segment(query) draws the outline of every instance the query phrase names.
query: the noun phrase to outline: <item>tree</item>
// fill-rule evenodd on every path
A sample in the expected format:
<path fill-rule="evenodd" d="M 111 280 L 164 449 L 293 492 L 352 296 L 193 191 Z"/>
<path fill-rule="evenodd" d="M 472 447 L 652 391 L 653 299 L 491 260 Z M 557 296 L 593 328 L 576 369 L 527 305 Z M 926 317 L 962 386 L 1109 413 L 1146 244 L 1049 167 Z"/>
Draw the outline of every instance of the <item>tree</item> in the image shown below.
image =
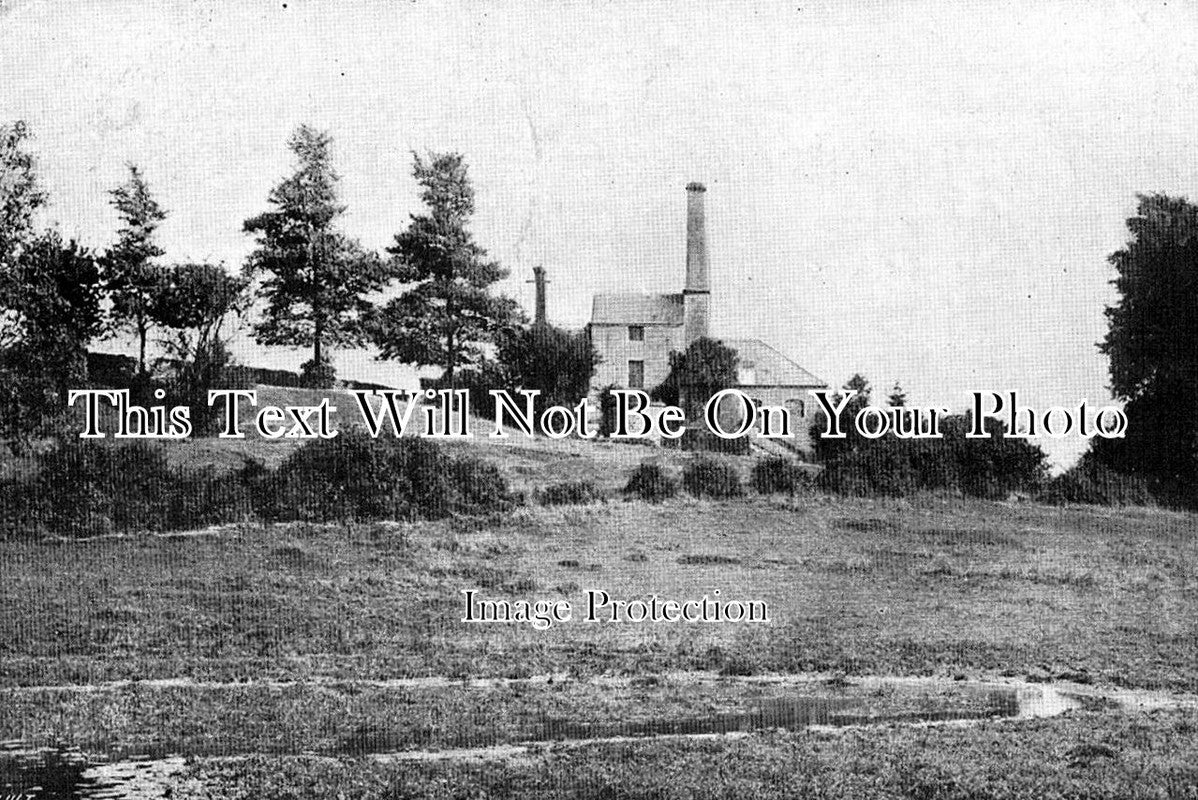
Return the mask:
<path fill-rule="evenodd" d="M 164 360 L 170 369 L 173 395 L 191 408 L 191 419 L 198 433 L 207 433 L 213 427 L 215 410 L 208 406 L 207 393 L 222 382 L 232 358 L 221 336 L 221 329 L 229 315 L 243 312 L 247 303 L 245 278 L 229 274 L 222 266 L 204 263 L 177 264 L 164 271 L 153 310 L 154 320 L 160 325 L 173 331 L 173 337 L 163 342 L 167 355 Z"/>
<path fill-rule="evenodd" d="M 1108 257 L 1118 274 L 1112 282 L 1119 294 L 1119 302 L 1105 310 L 1110 328 L 1099 349 L 1110 358 L 1111 392 L 1126 403 L 1127 431 L 1124 440 L 1094 440 L 1095 455 L 1101 462 L 1120 471 L 1140 473 L 1155 480 L 1158 490 L 1183 502 L 1198 503 L 1198 389 L 1198 207 L 1183 199 L 1157 194 L 1140 196 L 1136 215 L 1126 222 L 1132 237 L 1126 246 Z"/>
<path fill-rule="evenodd" d="M 117 326 L 132 329 L 138 340 L 138 369 L 143 375 L 146 370 L 146 346 L 149 331 L 153 323 L 152 311 L 160 278 L 160 268 L 153 262 L 164 253 L 154 240 L 156 229 L 167 215 L 153 197 L 138 167 L 130 162 L 128 166 L 129 177 L 125 184 L 111 191 L 111 201 L 122 222 L 117 242 L 105 255 L 103 260 L 112 301 L 112 315 Z"/>
<path fill-rule="evenodd" d="M 836 392 L 830 399 L 831 405 L 836 409 L 850 390 L 856 392 L 848 400 L 840 416 L 842 422 L 841 429 L 846 434 L 844 438 L 835 439 L 827 438 L 822 435 L 827 426 L 826 415 L 821 408 L 816 415 L 811 430 L 811 438 L 817 458 L 823 461 L 857 450 L 871 441 L 860 435 L 853 423 L 858 413 L 872 403 L 872 387 L 866 377 L 856 372 L 842 387 L 843 394 Z"/>
<path fill-rule="evenodd" d="M 688 420 L 701 419 L 703 406 L 711 396 L 724 389 L 736 386 L 738 359 L 736 351 L 716 339 L 702 337 L 690 343 L 682 353 L 672 352 L 669 357 L 670 370 L 663 382 L 649 393 L 652 399 L 669 405 L 681 405 Z"/>
<path fill-rule="evenodd" d="M 15 260 L 0 271 L 0 382 L 0 424 L 6 431 L 26 431 L 39 421 L 64 409 L 69 389 L 83 386 L 87 376 L 87 345 L 103 331 L 101 272 L 94 257 L 73 242 L 65 244 L 57 233 L 50 230 L 30 242 Z"/>
<path fill-rule="evenodd" d="M 412 286 L 378 312 L 372 330 L 382 359 L 392 359 L 421 366 L 440 366 L 443 370 L 443 383 L 454 387 L 458 369 L 478 364 L 485 353 L 485 346 L 494 342 L 501 331 L 517 324 L 521 316 L 513 299 L 489 294 L 490 287 L 509 273 L 496 262 L 488 260 L 486 251 L 475 243 L 467 225 L 475 209 L 474 192 L 462 154 L 430 154 L 425 159 L 414 153 L 413 174 L 422 188 L 421 198 L 429 211 L 412 215 L 407 229 L 396 235 L 394 245 L 386 251 L 393 256 L 395 278 Z"/>
<path fill-rule="evenodd" d="M 907 395 L 897 380 L 887 399 L 888 406 L 894 408 L 904 408 L 907 404 Z"/>
<path fill-rule="evenodd" d="M 297 159 L 296 172 L 273 188 L 267 199 L 274 209 L 245 221 L 243 231 L 256 235 L 258 245 L 245 264 L 246 276 L 262 278 L 261 292 L 268 301 L 261 320 L 254 327 L 255 340 L 264 345 L 312 347 L 312 359 L 303 366 L 308 385 L 329 386 L 334 376 L 329 348 L 340 346 L 357 346 L 365 341 L 364 321 L 372 307 L 366 296 L 383 288 L 388 277 L 378 258 L 336 229 L 337 222 L 347 208 L 338 201 L 337 185 L 340 179 L 331 164 L 331 135 L 301 124 L 287 143 Z"/>
<path fill-rule="evenodd" d="M 8 126 L 0 126 L 0 269 L 6 268 L 18 254 L 19 250 L 33 238 L 33 221 L 35 213 L 44 205 L 47 199 L 37 180 L 35 158 L 23 147 L 30 137 L 27 127 L 23 121 L 18 121 Z"/>
<path fill-rule="evenodd" d="M 598 356 L 586 332 L 572 332 L 546 324 L 517 329 L 501 337 L 497 359 L 505 368 L 513 385 L 518 388 L 541 391 L 538 402 L 541 406 L 560 405 L 572 406 L 588 395 Z"/>

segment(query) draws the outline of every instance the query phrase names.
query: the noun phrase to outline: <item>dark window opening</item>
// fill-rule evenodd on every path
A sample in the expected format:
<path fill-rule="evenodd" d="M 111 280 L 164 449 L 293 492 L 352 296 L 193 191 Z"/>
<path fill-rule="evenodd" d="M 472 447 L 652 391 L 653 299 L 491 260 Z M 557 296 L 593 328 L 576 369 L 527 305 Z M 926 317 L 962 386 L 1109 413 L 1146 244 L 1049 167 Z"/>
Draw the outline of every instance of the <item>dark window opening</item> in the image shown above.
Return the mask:
<path fill-rule="evenodd" d="M 628 384 L 629 388 L 638 389 L 644 388 L 644 362 L 641 360 L 630 360 L 628 363 Z"/>

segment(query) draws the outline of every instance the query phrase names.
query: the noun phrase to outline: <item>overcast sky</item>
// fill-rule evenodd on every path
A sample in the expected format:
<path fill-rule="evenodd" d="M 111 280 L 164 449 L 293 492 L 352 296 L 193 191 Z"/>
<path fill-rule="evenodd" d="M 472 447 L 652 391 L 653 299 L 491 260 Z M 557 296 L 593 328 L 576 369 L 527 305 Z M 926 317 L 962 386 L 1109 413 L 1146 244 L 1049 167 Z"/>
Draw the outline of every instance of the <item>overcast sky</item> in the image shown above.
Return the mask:
<path fill-rule="evenodd" d="M 1106 331 L 1102 308 L 1113 299 L 1107 255 L 1122 245 L 1137 191 L 1196 194 L 1198 167 L 1198 4 L 1188 3 L 704 3 L 518 4 L 45 2 L 0 0 L 0 122 L 27 119 L 52 205 L 46 218 L 93 247 L 110 243 L 117 223 L 105 193 L 125 178 L 125 162 L 137 162 L 170 216 L 160 231 L 169 260 L 215 260 L 237 269 L 253 243 L 241 231 L 242 220 L 264 210 L 267 192 L 290 168 L 287 135 L 303 121 L 332 131 L 348 210 L 344 228 L 371 247 L 383 248 L 418 207 L 409 151 L 458 150 L 466 155 L 478 194 L 477 239 L 513 272 L 500 289 L 531 306 L 531 267 L 543 263 L 550 274 L 550 317 L 559 324 L 582 326 L 597 291 L 679 291 L 684 273 L 685 183 L 706 182 L 713 286 L 713 334 L 765 339 L 835 386 L 860 370 L 884 391 L 899 379 L 913 402 L 963 408 L 971 388 L 1021 389 L 1029 402 L 1044 406 L 1108 399 L 1106 365 L 1095 346 Z M 341 374 L 395 383 L 406 370 L 341 353 Z M 245 341 L 237 349 L 245 362 L 297 367 L 306 353 L 266 353 Z M 1073 457 L 1083 442 L 1045 442 L 1058 462 Z"/>

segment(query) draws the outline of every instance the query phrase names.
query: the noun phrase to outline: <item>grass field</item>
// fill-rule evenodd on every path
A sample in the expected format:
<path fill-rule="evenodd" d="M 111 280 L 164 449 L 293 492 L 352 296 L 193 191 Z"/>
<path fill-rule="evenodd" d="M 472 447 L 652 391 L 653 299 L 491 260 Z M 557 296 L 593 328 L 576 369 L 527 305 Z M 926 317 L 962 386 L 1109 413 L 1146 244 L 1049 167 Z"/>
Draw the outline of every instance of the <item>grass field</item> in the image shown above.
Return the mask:
<path fill-rule="evenodd" d="M 0 589 L 0 737 L 112 756 L 179 753 L 195 757 L 175 780 L 176 797 L 314 796 L 305 786 L 352 796 L 672 797 L 709 796 L 794 796 L 1194 796 L 1198 671 L 1198 517 L 1151 509 L 1062 508 L 931 496 L 910 500 L 849 500 L 818 495 L 715 502 L 681 499 L 658 505 L 618 501 L 581 506 L 526 507 L 497 518 L 351 525 L 236 525 L 185 535 L 146 535 L 82 541 L 0 543 L 7 574 Z M 464 624 L 461 590 L 468 587 L 491 597 L 581 601 L 591 587 L 619 597 L 697 598 L 705 593 L 769 603 L 769 624 L 565 622 L 543 631 L 524 623 Z M 559 480 L 586 478 L 615 489 L 644 457 L 679 460 L 644 447 L 512 441 L 481 447 L 526 491 Z M 927 729 L 899 721 L 1002 713 L 984 687 L 1004 684 L 1087 686 L 1100 697 L 1125 686 L 1179 701 L 1148 714 L 1098 702 L 1050 719 L 1009 719 Z M 380 760 L 377 754 L 630 735 L 635 740 L 541 748 L 483 760 Z M 798 724 L 871 718 L 890 723 L 827 732 Z M 655 738 L 674 730 L 738 733 L 707 740 Z M 225 443 L 200 441 L 173 455 L 193 461 Z"/>

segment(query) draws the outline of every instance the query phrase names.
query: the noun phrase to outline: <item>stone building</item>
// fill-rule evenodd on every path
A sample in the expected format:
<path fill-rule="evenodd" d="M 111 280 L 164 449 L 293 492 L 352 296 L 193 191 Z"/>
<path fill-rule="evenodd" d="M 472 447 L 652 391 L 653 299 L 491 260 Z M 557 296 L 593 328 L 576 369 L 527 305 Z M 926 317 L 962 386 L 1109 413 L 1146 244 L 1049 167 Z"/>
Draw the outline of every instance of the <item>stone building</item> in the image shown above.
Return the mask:
<path fill-rule="evenodd" d="M 711 298 L 705 224 L 705 187 L 699 183 L 687 184 L 687 240 L 685 282 L 680 293 L 650 295 L 632 294 L 596 294 L 589 329 L 592 342 L 601 360 L 592 383 L 595 389 L 610 385 L 651 391 L 668 376 L 670 353 L 683 351 L 688 344 L 701 337 L 713 335 L 738 353 L 738 387 L 760 404 L 787 408 L 791 413 L 796 445 L 805 450 L 809 446 L 807 429 L 812 422 L 814 401 L 808 390 L 827 388 L 827 384 L 766 343 L 759 340 L 725 337 L 708 332 Z"/>

